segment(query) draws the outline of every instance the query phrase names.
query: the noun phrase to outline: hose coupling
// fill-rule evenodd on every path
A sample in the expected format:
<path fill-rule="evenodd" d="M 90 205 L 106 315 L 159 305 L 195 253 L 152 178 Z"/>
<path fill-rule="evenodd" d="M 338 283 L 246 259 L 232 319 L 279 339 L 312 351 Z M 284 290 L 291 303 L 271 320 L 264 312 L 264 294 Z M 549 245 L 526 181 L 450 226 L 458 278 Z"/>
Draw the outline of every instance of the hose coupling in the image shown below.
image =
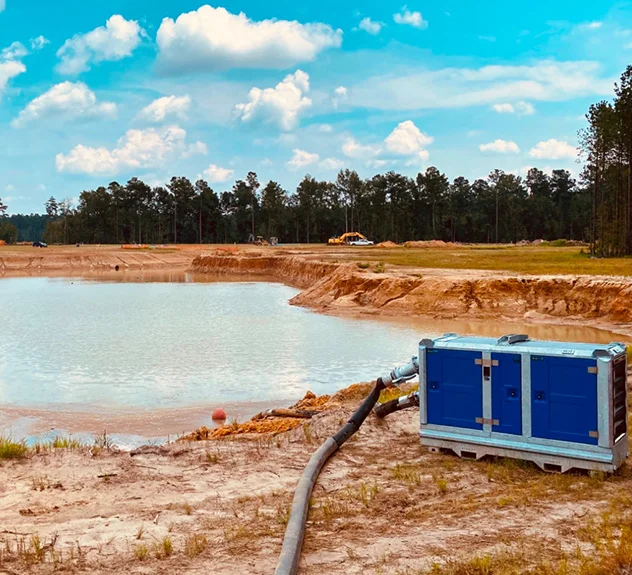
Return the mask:
<path fill-rule="evenodd" d="M 408 364 L 395 368 L 389 375 L 381 377 L 385 386 L 398 385 L 414 378 L 419 372 L 419 364 L 418 357 L 413 357 Z"/>

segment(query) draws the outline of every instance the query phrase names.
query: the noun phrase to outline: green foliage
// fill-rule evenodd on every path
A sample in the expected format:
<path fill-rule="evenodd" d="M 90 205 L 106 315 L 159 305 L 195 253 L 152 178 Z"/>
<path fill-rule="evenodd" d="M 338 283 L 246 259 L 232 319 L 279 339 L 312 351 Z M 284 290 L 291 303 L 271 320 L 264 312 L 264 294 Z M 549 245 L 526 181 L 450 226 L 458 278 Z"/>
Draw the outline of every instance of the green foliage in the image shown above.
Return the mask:
<path fill-rule="evenodd" d="M 9 437 L 0 436 L 0 460 L 5 459 L 11 459 L 23 457 L 28 453 L 28 448 L 26 445 L 25 441 L 16 441 Z"/>

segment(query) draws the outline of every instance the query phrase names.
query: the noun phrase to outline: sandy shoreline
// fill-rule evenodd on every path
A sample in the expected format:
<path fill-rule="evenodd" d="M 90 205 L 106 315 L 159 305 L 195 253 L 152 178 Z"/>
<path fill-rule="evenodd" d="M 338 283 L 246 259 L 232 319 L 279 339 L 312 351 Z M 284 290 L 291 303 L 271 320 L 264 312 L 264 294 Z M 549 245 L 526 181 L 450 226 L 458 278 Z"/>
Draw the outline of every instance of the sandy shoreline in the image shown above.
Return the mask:
<path fill-rule="evenodd" d="M 342 424 L 358 403 L 357 397 L 332 405 L 327 411 L 285 433 L 143 447 L 130 452 L 87 447 L 45 450 L 16 460 L 0 460 L 0 574 L 67 572 L 200 575 L 211 572 L 224 575 L 273 574 L 294 487 L 312 451 Z M 417 412 L 396 413 L 383 422 L 371 417 L 358 433 L 325 468 L 314 493 L 300 572 L 305 575 L 348 574 L 426 575 L 436 562 L 439 575 L 486 572 L 471 568 L 486 554 L 489 573 L 527 573 L 530 568 L 547 575 L 566 561 L 572 573 L 593 563 L 614 574 L 619 532 L 632 521 L 632 468 L 628 462 L 615 476 L 592 478 L 583 474 L 551 475 L 510 461 L 474 462 L 426 452 L 417 441 Z M 184 249 L 172 258 L 125 256 L 127 274 L 138 273 L 141 282 L 154 273 L 217 272 L 244 279 L 270 278 L 304 289 L 292 302 L 325 313 L 390 320 L 404 315 L 445 320 L 504 322 L 509 325 L 555 325 L 567 330 L 588 325 L 632 336 L 626 312 L 630 282 L 627 278 L 572 276 L 530 277 L 509 273 L 393 268 L 377 273 L 322 259 L 316 254 L 279 254 L 272 267 L 261 250 L 246 249 L 246 255 L 208 254 L 200 266 L 192 264 L 200 249 Z M 82 251 L 86 258 L 75 259 L 73 248 L 56 248 L 36 261 L 29 247 L 9 261 L 4 247 L 0 254 L 0 278 L 26 275 L 100 277 L 113 274 L 112 247 Z M 146 414 L 133 410 L 116 415 L 116 427 L 131 433 L 187 424 L 187 430 L 208 422 L 208 405 L 194 408 L 175 408 Z M 55 413 L 54 427 L 96 425 L 112 420 L 112 414 L 68 409 Z M 44 429 L 50 411 L 0 407 L 0 417 L 34 421 Z"/>

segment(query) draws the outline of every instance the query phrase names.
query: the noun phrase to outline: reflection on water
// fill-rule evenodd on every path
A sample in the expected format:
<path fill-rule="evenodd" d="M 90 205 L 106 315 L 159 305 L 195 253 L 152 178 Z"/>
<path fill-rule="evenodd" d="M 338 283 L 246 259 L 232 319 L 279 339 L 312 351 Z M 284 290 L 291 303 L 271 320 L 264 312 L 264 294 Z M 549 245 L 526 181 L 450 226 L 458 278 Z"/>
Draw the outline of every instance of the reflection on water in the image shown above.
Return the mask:
<path fill-rule="evenodd" d="M 104 412 L 125 407 L 144 408 L 195 406 L 220 402 L 295 400 L 308 389 L 318 394 L 328 393 L 355 382 L 368 380 L 415 355 L 418 340 L 448 332 L 497 336 L 512 332 L 528 332 L 533 338 L 604 342 L 621 339 L 610 333 L 584 327 L 519 325 L 515 323 L 419 320 L 359 320 L 317 314 L 286 303 L 297 291 L 281 284 L 257 282 L 209 282 L 208 276 L 145 275 L 129 272 L 86 281 L 77 279 L 21 278 L 0 280 L 0 403 L 14 407 L 93 406 Z"/>

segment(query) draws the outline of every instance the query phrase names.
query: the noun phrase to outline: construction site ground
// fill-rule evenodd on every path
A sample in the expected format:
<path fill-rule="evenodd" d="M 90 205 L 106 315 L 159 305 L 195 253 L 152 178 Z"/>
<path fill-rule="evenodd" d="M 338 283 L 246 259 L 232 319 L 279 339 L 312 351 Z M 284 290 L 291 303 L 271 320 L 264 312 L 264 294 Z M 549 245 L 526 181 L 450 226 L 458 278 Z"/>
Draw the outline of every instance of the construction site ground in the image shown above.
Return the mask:
<path fill-rule="evenodd" d="M 364 385 L 329 401 L 324 412 L 283 432 L 228 434 L 220 438 L 143 447 L 131 453 L 108 448 L 107 438 L 98 438 L 95 445 L 42 446 L 14 459 L 0 459 L 0 574 L 68 572 L 104 573 L 265 574 L 274 572 L 294 489 L 307 460 L 322 441 L 341 426 L 369 388 Z M 508 460 L 465 461 L 448 454 L 431 454 L 419 445 L 417 414 L 410 409 L 378 422 L 373 416 L 325 468 L 314 492 L 300 573 L 420 575 L 569 575 L 621 575 L 632 572 L 632 469 L 628 462 L 613 476 L 591 476 L 585 473 L 545 474 L 533 466 Z M 624 334 L 632 333 L 632 260 L 592 260 L 582 247 L 520 246 L 432 246 L 356 248 L 299 245 L 268 248 L 224 246 L 179 246 L 164 250 L 123 250 L 118 246 L 53 247 L 46 249 L 4 246 L 0 248 L 0 275 L 104 275 L 185 272 L 246 275 L 288 282 L 304 290 L 291 302 L 326 312 L 393 316 L 422 314 L 443 318 L 514 319 L 551 323 L 584 322 Z"/>

